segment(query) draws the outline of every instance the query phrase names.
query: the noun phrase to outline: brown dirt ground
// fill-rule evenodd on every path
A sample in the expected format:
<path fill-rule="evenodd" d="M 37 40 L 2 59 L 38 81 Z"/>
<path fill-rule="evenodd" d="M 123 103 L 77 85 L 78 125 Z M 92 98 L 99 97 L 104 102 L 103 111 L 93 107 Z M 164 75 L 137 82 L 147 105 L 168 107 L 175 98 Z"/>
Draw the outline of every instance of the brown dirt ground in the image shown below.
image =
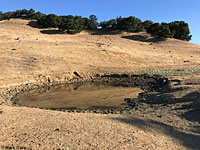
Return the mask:
<path fill-rule="evenodd" d="M 147 69 L 170 68 L 185 68 L 200 67 L 200 46 L 188 42 L 172 39 L 168 39 L 164 41 L 149 37 L 146 33 L 101 33 L 92 33 L 84 32 L 75 35 L 57 34 L 59 32 L 54 29 L 40 29 L 35 26 L 34 21 L 17 19 L 12 19 L 9 21 L 1 21 L 0 24 L 0 122 L 0 149 L 58 149 L 83 150 L 98 150 L 121 149 L 125 150 L 144 149 L 178 149 L 182 150 L 187 149 L 200 149 L 199 143 L 200 139 L 199 123 L 195 121 L 191 121 L 179 116 L 173 111 L 168 114 L 163 113 L 161 118 L 157 111 L 148 114 L 124 115 L 113 115 L 109 114 L 105 115 L 85 113 L 69 113 L 44 110 L 32 108 L 7 106 L 1 102 L 6 100 L 1 97 L 4 94 L 9 94 L 9 90 L 21 85 L 25 85 L 28 83 L 41 84 L 47 82 L 56 82 L 75 81 L 78 77 L 74 74 L 75 70 L 83 79 L 88 79 L 97 74 L 124 73 L 133 73 Z M 200 78 L 197 74 L 196 78 Z M 193 76 L 188 76 L 189 79 Z"/>

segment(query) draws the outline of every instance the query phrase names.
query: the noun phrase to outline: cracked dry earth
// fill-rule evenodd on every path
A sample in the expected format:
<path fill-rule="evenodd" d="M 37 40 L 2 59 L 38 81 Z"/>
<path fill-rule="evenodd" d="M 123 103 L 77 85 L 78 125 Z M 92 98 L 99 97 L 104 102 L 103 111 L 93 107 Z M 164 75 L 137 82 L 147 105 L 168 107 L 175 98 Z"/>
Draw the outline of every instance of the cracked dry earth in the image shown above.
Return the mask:
<path fill-rule="evenodd" d="M 9 99 L 13 96 L 11 91 L 20 86 L 27 87 L 29 84 L 40 85 L 47 83 L 57 83 L 69 81 L 77 81 L 80 79 L 89 79 L 98 74 L 125 73 L 131 74 L 135 72 L 147 69 L 170 68 L 197 68 L 200 64 L 200 46 L 188 42 L 171 39 L 164 41 L 143 40 L 149 35 L 142 33 L 99 34 L 99 33 L 92 34 L 85 32 L 76 35 L 52 34 L 57 32 L 55 29 L 38 29 L 30 24 L 35 21 L 16 19 L 12 19 L 9 21 L 1 21 L 0 24 L 0 127 L 0 149 L 4 150 L 8 149 L 47 150 L 55 149 L 72 150 L 155 150 L 199 150 L 200 146 L 199 117 L 190 113 L 189 109 L 180 109 L 185 105 L 189 106 L 192 102 L 198 100 L 197 96 L 187 94 L 194 93 L 198 94 L 199 90 L 198 82 L 190 82 L 193 84 L 184 84 L 185 76 L 173 78 L 184 82 L 178 85 L 172 87 L 179 90 L 179 86 L 183 87 L 188 86 L 191 90 L 186 89 L 173 91 L 166 93 L 151 94 L 146 97 L 150 96 L 156 99 L 168 99 L 174 101 L 184 100 L 192 96 L 189 102 L 181 101 L 181 103 L 159 104 L 143 104 L 140 109 L 135 111 L 135 113 L 122 115 L 116 114 L 73 113 L 45 110 L 34 108 L 8 106 Z M 200 76 L 191 75 L 186 78 L 199 78 Z M 79 78 L 74 72 L 78 73 Z"/>

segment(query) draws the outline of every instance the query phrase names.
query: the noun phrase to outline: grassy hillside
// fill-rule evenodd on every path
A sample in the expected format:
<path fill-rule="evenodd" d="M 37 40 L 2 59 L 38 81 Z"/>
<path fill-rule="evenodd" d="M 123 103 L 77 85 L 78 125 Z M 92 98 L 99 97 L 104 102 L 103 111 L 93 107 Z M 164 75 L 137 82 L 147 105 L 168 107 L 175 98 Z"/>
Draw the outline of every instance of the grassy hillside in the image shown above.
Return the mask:
<path fill-rule="evenodd" d="M 35 80 L 35 78 L 42 74 L 49 75 L 60 75 L 64 75 L 70 78 L 74 71 L 75 71 L 84 76 L 89 76 L 93 74 L 102 73 L 138 72 L 151 69 L 174 68 L 183 68 L 192 67 L 199 68 L 200 64 L 200 46 L 184 41 L 173 39 L 162 40 L 150 37 L 147 33 L 143 32 L 138 33 L 116 32 L 96 32 L 90 33 L 86 32 L 82 32 L 76 35 L 60 34 L 58 30 L 54 28 L 44 29 L 37 28 L 36 22 L 33 20 L 11 19 L 11 20 L 0 21 L 0 54 L 0 71 L 1 69 L 0 81 L 1 85 L 16 82 L 23 82 L 29 80 Z"/>
<path fill-rule="evenodd" d="M 56 28 L 49 28 L 43 29 L 38 27 L 35 20 L 9 19 L 11 20 L 0 21 L 0 121 L 1 125 L 0 132 L 0 149 L 15 149 L 19 148 L 26 149 L 68 149 L 72 150 L 93 149 L 121 149 L 125 150 L 136 149 L 164 149 L 177 150 L 199 149 L 200 138 L 199 131 L 199 111 L 194 111 L 190 108 L 195 108 L 199 106 L 199 91 L 200 87 L 199 74 L 191 74 L 189 73 L 200 72 L 200 46 L 184 41 L 173 39 L 163 40 L 151 37 L 145 32 L 136 33 L 118 32 L 119 31 L 111 32 L 104 31 L 98 32 L 82 32 L 75 35 L 61 34 Z M 38 108 L 16 107 L 9 103 L 11 98 L 18 92 L 37 87 L 43 83 L 54 83 L 57 81 L 76 81 L 79 79 L 88 79 L 98 74 L 109 74 L 112 73 L 133 73 L 137 74 L 141 73 L 170 75 L 171 87 L 169 91 L 142 93 L 140 98 L 144 98 L 153 104 L 142 103 L 141 108 L 133 110 L 133 114 L 122 115 L 118 114 L 73 113 L 44 110 Z M 186 73 L 190 75 L 183 76 L 172 76 Z"/>

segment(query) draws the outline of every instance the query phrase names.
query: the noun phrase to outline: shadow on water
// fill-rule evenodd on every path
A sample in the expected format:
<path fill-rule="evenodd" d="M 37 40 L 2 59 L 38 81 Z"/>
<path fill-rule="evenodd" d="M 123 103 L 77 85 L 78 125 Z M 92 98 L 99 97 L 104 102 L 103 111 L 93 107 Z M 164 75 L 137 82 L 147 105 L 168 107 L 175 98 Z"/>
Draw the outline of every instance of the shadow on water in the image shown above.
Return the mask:
<path fill-rule="evenodd" d="M 114 86 L 110 84 L 88 83 L 73 83 L 75 84 L 60 85 L 51 87 L 47 87 L 39 89 L 37 89 L 22 93 L 19 93 L 16 97 L 16 103 L 23 106 L 43 108 L 49 109 L 62 110 L 80 110 L 109 109 L 122 109 L 129 105 L 123 100 L 127 97 L 134 97 L 136 98 L 140 92 L 142 92 L 143 91 L 139 88 L 122 86 Z"/>
<path fill-rule="evenodd" d="M 181 131 L 180 131 L 176 128 L 157 121 L 146 119 L 141 119 L 133 117 L 115 118 L 113 116 L 112 120 L 116 120 L 121 122 L 126 123 L 130 125 L 135 126 L 145 131 L 155 131 L 159 133 L 161 133 L 176 139 L 177 140 L 183 145 L 187 147 L 189 149 L 196 149 L 194 150 L 200 149 L 200 144 L 199 146 L 200 140 L 200 136 L 198 135 L 193 134 L 189 133 L 185 133 Z"/>
<path fill-rule="evenodd" d="M 157 43 L 158 42 L 166 40 L 164 39 L 155 37 L 153 38 L 148 38 L 147 36 L 137 35 L 133 35 L 131 36 L 122 36 L 122 38 L 123 38 L 136 41 L 145 42 Z"/>

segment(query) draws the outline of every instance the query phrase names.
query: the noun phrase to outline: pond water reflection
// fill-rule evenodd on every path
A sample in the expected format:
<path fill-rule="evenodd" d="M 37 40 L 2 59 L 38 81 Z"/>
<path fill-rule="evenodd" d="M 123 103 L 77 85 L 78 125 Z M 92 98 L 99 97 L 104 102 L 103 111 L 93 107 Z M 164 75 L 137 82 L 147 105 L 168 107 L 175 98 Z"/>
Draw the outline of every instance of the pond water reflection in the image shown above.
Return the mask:
<path fill-rule="evenodd" d="M 130 87 L 115 86 L 102 84 L 92 83 L 77 83 L 75 84 L 71 84 L 55 86 L 38 89 L 18 94 L 16 98 L 16 100 L 17 104 L 30 107 L 46 108 L 53 109 L 71 109 L 69 110 L 78 109 L 84 110 L 89 109 L 89 110 L 96 109 L 119 108 L 123 108 L 127 106 L 126 102 L 124 102 L 124 98 L 136 98 L 142 91 L 140 88 Z"/>

